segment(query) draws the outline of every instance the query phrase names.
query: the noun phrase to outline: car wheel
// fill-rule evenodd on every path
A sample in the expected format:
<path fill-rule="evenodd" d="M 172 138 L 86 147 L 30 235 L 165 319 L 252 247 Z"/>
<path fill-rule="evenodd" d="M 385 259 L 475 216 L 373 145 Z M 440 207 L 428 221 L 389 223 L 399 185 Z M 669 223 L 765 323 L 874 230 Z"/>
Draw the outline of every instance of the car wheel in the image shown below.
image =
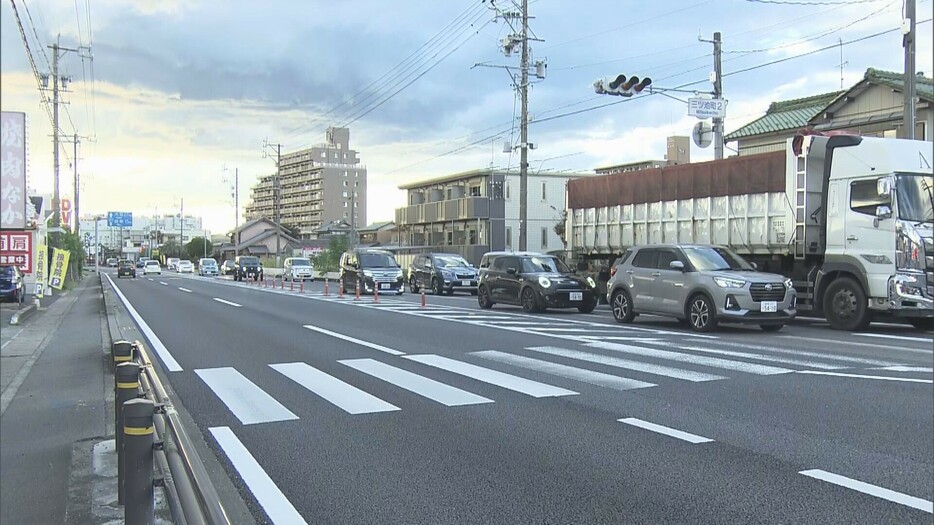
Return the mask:
<path fill-rule="evenodd" d="M 593 312 L 597 305 L 598 300 L 595 296 L 588 301 L 581 304 L 578 308 L 579 313 L 589 313 Z"/>
<path fill-rule="evenodd" d="M 868 327 L 871 321 L 871 313 L 868 308 L 867 299 L 860 285 L 851 278 L 840 278 L 831 283 L 826 290 L 824 298 L 824 313 L 830 326 L 834 329 L 852 331 L 862 330 Z"/>
<path fill-rule="evenodd" d="M 707 296 L 702 294 L 699 294 L 692 297 L 689 302 L 687 310 L 687 315 L 692 329 L 701 332 L 709 332 L 715 330 L 718 324 L 715 306 Z"/>
<path fill-rule="evenodd" d="M 920 330 L 930 330 L 934 329 L 934 318 L 914 318 L 910 319 L 910 323 L 916 328 Z"/>
<path fill-rule="evenodd" d="M 413 275 L 409 280 L 409 291 L 414 294 L 419 292 L 419 287 L 418 287 L 416 278 Z"/>
<path fill-rule="evenodd" d="M 494 304 L 491 299 L 488 288 L 485 286 L 480 286 L 477 293 L 478 303 L 481 309 L 490 309 Z"/>
<path fill-rule="evenodd" d="M 530 313 L 534 313 L 540 310 L 539 302 L 535 290 L 530 287 L 527 287 L 521 291 L 520 300 L 523 310 Z"/>
<path fill-rule="evenodd" d="M 440 282 L 437 278 L 433 278 L 431 282 L 432 293 L 435 295 L 442 295 L 443 293 L 443 289 L 441 286 Z"/>
<path fill-rule="evenodd" d="M 615 320 L 620 323 L 630 323 L 634 319 L 635 314 L 632 308 L 632 302 L 629 293 L 624 289 L 619 289 L 613 293 L 611 300 L 611 308 Z"/>
<path fill-rule="evenodd" d="M 766 332 L 776 332 L 782 329 L 785 325 L 780 323 L 778 324 L 766 324 L 760 325 L 761 329 Z"/>

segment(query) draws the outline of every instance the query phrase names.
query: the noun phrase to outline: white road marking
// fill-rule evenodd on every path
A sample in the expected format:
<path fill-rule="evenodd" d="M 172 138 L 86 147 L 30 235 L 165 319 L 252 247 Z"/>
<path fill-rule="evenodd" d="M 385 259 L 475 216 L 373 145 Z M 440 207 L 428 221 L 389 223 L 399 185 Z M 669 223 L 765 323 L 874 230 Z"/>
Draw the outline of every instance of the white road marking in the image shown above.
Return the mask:
<path fill-rule="evenodd" d="M 271 479 L 249 451 L 235 435 L 229 427 L 210 427 L 210 432 L 271 521 L 276 524 L 307 524 L 291 503 Z"/>
<path fill-rule="evenodd" d="M 213 301 L 214 300 L 221 303 L 236 307 L 242 307 L 242 305 L 233 302 L 218 298 L 213 298 Z"/>
<path fill-rule="evenodd" d="M 166 286 L 168 286 L 168 283 L 164 282 L 161 282 L 160 280 L 160 284 Z"/>
<path fill-rule="evenodd" d="M 882 376 L 877 376 L 853 374 L 805 370 L 796 372 L 802 374 L 821 375 L 856 378 L 881 380 L 901 382 L 920 383 L 934 384 L 934 380 L 921 379 L 905 378 Z"/>
<path fill-rule="evenodd" d="M 365 341 L 311 325 L 302 325 L 307 329 L 314 331 L 363 346 L 383 352 L 393 355 L 404 355 L 404 353 L 378 344 Z"/>
<path fill-rule="evenodd" d="M 189 289 L 181 287 L 178 287 L 179 290 L 184 292 L 191 293 L 193 292 Z"/>
<path fill-rule="evenodd" d="M 655 375 L 660 375 L 693 382 L 700 382 L 724 379 L 727 377 L 648 363 L 633 361 L 621 358 L 555 347 L 544 346 L 542 347 L 529 347 L 528 350 L 557 356 L 642 372 Z"/>
<path fill-rule="evenodd" d="M 0 344 L 0 351 L 4 348 L 14 340 L 25 329 L 21 328 L 10 338 L 10 339 Z"/>
<path fill-rule="evenodd" d="M 841 344 L 841 341 L 837 340 L 798 336 L 780 335 L 779 338 L 791 339 L 808 341 L 812 343 L 820 344 L 822 343 Z M 934 350 L 929 350 L 905 347 L 891 346 L 887 346 L 885 350 L 891 350 L 927 354 L 934 354 Z M 862 343 L 851 341 L 847 341 L 842 344 L 848 346 L 857 346 L 875 349 L 879 349 L 879 344 Z"/>
<path fill-rule="evenodd" d="M 777 357 L 751 353 L 716 349 L 694 346 L 689 346 L 677 345 L 679 349 L 737 357 L 789 364 L 819 369 L 832 370 L 846 367 L 842 365 L 832 365 L 811 361 L 802 360 L 791 358 Z"/>
<path fill-rule="evenodd" d="M 665 342 L 661 339 L 651 338 L 647 338 L 640 336 L 610 336 L 596 335 L 594 336 L 581 336 L 580 339 L 591 341 L 601 340 L 616 341 L 631 341 L 647 343 L 652 343 Z"/>
<path fill-rule="evenodd" d="M 595 342 L 584 345 L 586 346 L 654 358 L 663 359 L 737 371 L 759 375 L 773 375 L 793 372 L 790 369 L 722 359 L 694 355 L 609 342 Z"/>
<path fill-rule="evenodd" d="M 867 365 L 882 366 L 890 366 L 896 363 L 866 358 L 854 357 L 842 355 L 795 350 L 766 346 L 748 345 L 748 344 L 720 341 L 717 345 L 768 352 L 778 353 L 803 357 L 812 357 L 822 359 L 826 359 Z M 879 345 L 868 345 L 877 349 Z M 780 336 L 783 337 L 796 337 L 794 336 Z M 803 339 L 812 340 L 809 338 L 801 338 Z M 860 344 L 858 343 L 846 343 L 849 344 Z"/>
<path fill-rule="evenodd" d="M 542 332 L 572 332 L 570 333 L 579 332 L 589 334 L 599 331 L 598 329 L 590 328 L 576 328 L 560 327 L 542 327 L 535 330 Z"/>
<path fill-rule="evenodd" d="M 667 427 L 635 418 L 623 418 L 616 421 L 634 426 L 679 439 L 694 444 L 713 442 L 714 440 L 682 431 L 673 428 Z"/>
<path fill-rule="evenodd" d="M 494 385 L 538 398 L 543 397 L 552 397 L 578 394 L 577 392 L 554 386 L 530 380 L 463 362 L 436 355 L 428 354 L 424 355 L 409 355 L 404 358 L 438 368 Z"/>
<path fill-rule="evenodd" d="M 355 359 L 351 360 L 339 360 L 340 363 L 409 391 L 428 398 L 447 406 L 459 406 L 486 403 L 492 403 L 492 400 L 389 365 L 372 359 Z"/>
<path fill-rule="evenodd" d="M 112 287 L 126 308 L 150 343 L 153 349 L 160 358 L 168 371 L 182 371 L 182 368 L 169 351 L 149 326 L 142 318 L 109 276 L 105 274 Z"/>
<path fill-rule="evenodd" d="M 298 419 L 298 416 L 294 414 L 259 387 L 232 367 L 201 369 L 195 370 L 196 373 L 228 408 L 244 425 Z"/>
<path fill-rule="evenodd" d="M 887 334 L 865 333 L 855 333 L 856 336 L 876 338 L 891 339 L 910 341 L 925 342 L 930 343 L 934 342 L 934 338 L 928 337 L 925 338 L 921 337 L 915 337 L 892 335 Z"/>
<path fill-rule="evenodd" d="M 153 280 L 155 279 L 149 278 L 147 279 L 151 282 L 155 281 Z"/>
<path fill-rule="evenodd" d="M 294 363 L 270 364 L 269 366 L 305 388 L 347 412 L 351 414 L 362 414 L 393 411 L 401 410 L 399 408 L 302 362 Z"/>
<path fill-rule="evenodd" d="M 901 372 L 913 372 L 930 373 L 934 373 L 934 368 L 928 367 L 921 367 L 903 366 L 899 365 L 897 366 L 893 366 L 877 368 L 875 369 L 883 370 Z"/>
<path fill-rule="evenodd" d="M 492 350 L 488 351 L 471 352 L 471 354 L 487 359 L 542 372 L 621 391 L 658 386 L 655 384 L 585 369 L 578 368 L 527 357 Z"/>
<path fill-rule="evenodd" d="M 849 478 L 819 469 L 812 469 L 798 472 L 800 474 L 859 492 L 930 513 L 934 513 L 934 502 L 915 497 Z"/>

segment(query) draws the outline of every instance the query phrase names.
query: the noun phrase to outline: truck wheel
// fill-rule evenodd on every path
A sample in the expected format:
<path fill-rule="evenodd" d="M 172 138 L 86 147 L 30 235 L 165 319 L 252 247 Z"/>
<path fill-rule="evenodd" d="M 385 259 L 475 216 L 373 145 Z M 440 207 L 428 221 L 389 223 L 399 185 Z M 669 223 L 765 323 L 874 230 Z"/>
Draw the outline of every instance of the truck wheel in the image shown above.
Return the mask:
<path fill-rule="evenodd" d="M 611 300 L 611 306 L 613 315 L 615 320 L 620 323 L 630 323 L 634 319 L 635 314 L 632 308 L 632 302 L 629 293 L 623 289 L 619 289 L 613 293 Z"/>
<path fill-rule="evenodd" d="M 710 299 L 705 295 L 701 294 L 697 294 L 690 299 L 686 309 L 687 318 L 692 329 L 699 332 L 710 332 L 716 329 L 718 325 L 716 307 Z"/>
<path fill-rule="evenodd" d="M 824 296 L 823 307 L 824 313 L 831 327 L 838 330 L 855 331 L 862 330 L 868 327 L 871 321 L 871 314 L 869 310 L 866 296 L 861 287 L 856 281 L 850 278 L 841 278 L 832 282 L 827 288 Z"/>
<path fill-rule="evenodd" d="M 920 330 L 930 330 L 934 329 L 934 318 L 914 318 L 910 319 L 910 323 L 916 328 Z"/>

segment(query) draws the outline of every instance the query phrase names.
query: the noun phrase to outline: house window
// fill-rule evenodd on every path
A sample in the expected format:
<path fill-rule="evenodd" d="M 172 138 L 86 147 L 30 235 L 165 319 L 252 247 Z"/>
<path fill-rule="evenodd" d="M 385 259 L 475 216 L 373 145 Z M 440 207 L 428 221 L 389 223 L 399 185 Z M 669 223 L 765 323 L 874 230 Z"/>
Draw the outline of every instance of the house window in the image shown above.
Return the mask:
<path fill-rule="evenodd" d="M 547 249 L 548 247 L 548 228 L 544 226 L 541 230 L 541 248 L 543 249 Z M 544 190 L 544 185 L 543 188 Z"/>
<path fill-rule="evenodd" d="M 541 198 L 544 202 L 547 198 L 546 193 L 546 183 L 542 181 L 541 186 Z"/>
<path fill-rule="evenodd" d="M 475 230 L 468 230 L 468 244 L 473 245 L 479 244 L 478 243 L 478 237 L 477 233 L 479 233 Z"/>
<path fill-rule="evenodd" d="M 348 192 L 347 191 L 343 191 L 345 192 L 342 192 L 342 196 L 345 198 L 349 197 L 348 196 Z"/>
<path fill-rule="evenodd" d="M 480 190 L 480 186 L 478 185 L 476 186 L 471 186 L 470 189 L 470 196 L 474 197 L 478 197 L 481 195 Z"/>
<path fill-rule="evenodd" d="M 505 233 L 505 245 L 507 249 L 511 249 L 512 245 L 512 232 L 511 227 L 507 227 Z"/>
<path fill-rule="evenodd" d="M 354 186 L 354 187 L 358 187 L 359 185 L 359 181 L 355 181 Z"/>
<path fill-rule="evenodd" d="M 348 207 L 348 202 L 346 201 L 343 202 L 343 207 L 346 208 Z"/>
<path fill-rule="evenodd" d="M 320 156 L 322 159 L 326 159 L 326 152 L 324 151 L 322 151 L 320 155 Z"/>
<path fill-rule="evenodd" d="M 453 232 L 448 230 L 445 234 L 446 239 L 445 243 L 448 245 L 453 245 Z"/>
<path fill-rule="evenodd" d="M 343 181 L 343 186 L 346 187 L 348 186 L 348 182 L 347 181 Z"/>
<path fill-rule="evenodd" d="M 348 154 L 346 152 L 343 154 L 343 158 L 346 159 L 348 158 Z"/>
<path fill-rule="evenodd" d="M 346 177 L 348 176 L 348 171 L 345 170 L 343 173 L 343 176 Z"/>

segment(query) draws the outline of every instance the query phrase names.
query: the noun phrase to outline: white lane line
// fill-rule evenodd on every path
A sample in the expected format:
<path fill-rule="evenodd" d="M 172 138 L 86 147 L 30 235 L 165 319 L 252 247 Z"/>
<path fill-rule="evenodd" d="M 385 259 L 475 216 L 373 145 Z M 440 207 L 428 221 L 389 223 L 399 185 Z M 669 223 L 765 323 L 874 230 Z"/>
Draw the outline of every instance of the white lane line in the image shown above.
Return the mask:
<path fill-rule="evenodd" d="M 921 379 L 905 378 L 882 376 L 877 376 L 854 374 L 827 372 L 807 370 L 797 371 L 797 373 L 815 375 L 821 375 L 867 379 L 915 383 L 919 383 L 934 384 L 934 380 Z"/>
<path fill-rule="evenodd" d="M 271 364 L 269 366 L 305 388 L 350 414 L 361 414 L 396 411 L 401 409 L 302 362 Z"/>
<path fill-rule="evenodd" d="M 934 513 L 934 502 L 911 496 L 829 472 L 818 469 L 799 471 L 800 474 L 859 492 L 930 513 Z"/>
<path fill-rule="evenodd" d="M 307 329 L 321 333 L 336 338 L 354 343 L 363 346 L 383 352 L 393 355 L 404 355 L 404 353 L 378 344 L 365 341 L 311 325 L 302 325 Z"/>
<path fill-rule="evenodd" d="M 276 524 L 308 524 L 260 465 L 249 451 L 235 435 L 229 427 L 209 427 L 210 432 L 271 521 Z"/>
<path fill-rule="evenodd" d="M 213 298 L 215 301 L 235 307 L 242 307 L 242 305 L 237 303 L 218 298 Z"/>
<path fill-rule="evenodd" d="M 409 391 L 430 399 L 447 406 L 459 406 L 486 403 L 492 403 L 492 400 L 389 365 L 372 359 L 355 359 L 351 360 L 339 360 L 340 363 Z"/>
<path fill-rule="evenodd" d="M 479 322 L 486 323 L 494 323 L 498 321 L 505 321 L 509 319 L 493 315 L 487 316 L 483 315 L 455 316 L 439 315 L 441 316 L 429 316 L 429 317 L 469 323 L 475 323 Z"/>
<path fill-rule="evenodd" d="M 897 366 L 893 366 L 877 368 L 874 369 L 883 370 L 901 372 L 913 372 L 930 373 L 934 373 L 934 368 L 926 367 L 921 367 L 903 366 L 899 365 Z"/>
<path fill-rule="evenodd" d="M 196 369 L 196 373 L 215 394 L 244 425 L 278 421 L 294 420 L 299 418 L 259 387 L 232 367 L 223 367 L 208 369 Z"/>
<path fill-rule="evenodd" d="M 737 371 L 759 375 L 769 375 L 789 373 L 793 370 L 783 368 L 756 364 L 694 355 L 622 344 L 609 342 L 595 342 L 584 344 L 586 346 L 654 358 L 663 359 Z"/>
<path fill-rule="evenodd" d="M 812 352 L 800 350 L 792 350 L 774 347 L 753 345 L 720 341 L 717 345 L 722 346 L 736 347 L 743 349 L 767 352 L 771 352 L 802 357 L 810 357 L 868 365 L 881 366 L 891 366 L 896 363 L 866 358 L 853 357 L 849 356 L 825 353 Z M 878 348 L 878 345 L 868 345 L 874 348 Z M 860 344 L 858 343 L 846 343 L 849 344 Z M 807 338 L 803 339 L 812 340 Z"/>
<path fill-rule="evenodd" d="M 642 381 L 569 366 L 517 355 L 492 350 L 488 351 L 471 352 L 471 354 L 479 357 L 567 378 L 599 386 L 622 391 L 641 388 L 653 387 L 658 385 Z"/>
<path fill-rule="evenodd" d="M 191 293 L 192 293 L 192 290 L 186 288 L 180 287 L 178 287 L 179 290 L 184 292 Z"/>
<path fill-rule="evenodd" d="M 619 422 L 676 438 L 694 444 L 713 442 L 714 440 L 675 429 L 635 418 L 625 418 L 616 420 Z"/>
<path fill-rule="evenodd" d="M 865 333 L 855 333 L 856 336 L 875 338 L 892 339 L 908 341 L 926 342 L 929 343 L 934 342 L 934 338 L 928 337 L 915 337 L 892 335 L 887 334 Z"/>
<path fill-rule="evenodd" d="M 836 340 L 809 337 L 785 335 L 780 335 L 779 338 L 802 340 L 817 344 L 828 343 L 837 345 L 865 347 L 875 349 L 879 349 L 879 344 L 863 343 L 852 341 L 843 342 Z M 915 353 L 930 354 L 934 354 L 934 350 L 930 350 L 889 345 L 884 349 L 890 350 Z"/>
<path fill-rule="evenodd" d="M 556 347 L 529 347 L 528 350 L 566 358 L 573 359 L 642 372 L 655 375 L 660 375 L 693 382 L 700 382 L 724 379 L 727 377 L 659 365 L 635 361 L 609 356 Z"/>
<path fill-rule="evenodd" d="M 577 392 L 554 386 L 526 379 L 516 376 L 436 355 L 428 354 L 424 355 L 409 355 L 404 358 L 438 368 L 514 391 L 538 398 L 543 397 L 552 397 L 578 394 Z"/>
<path fill-rule="evenodd" d="M 605 340 L 614 341 L 631 341 L 647 343 L 654 343 L 663 342 L 668 343 L 663 340 L 654 338 L 647 338 L 639 336 L 606 336 L 600 335 L 598 336 L 581 336 L 580 339 L 591 341 L 601 341 Z"/>
<path fill-rule="evenodd" d="M 537 331 L 544 332 L 572 332 L 570 333 L 579 332 L 591 334 L 601 331 L 599 329 L 589 328 L 576 328 L 560 327 L 542 327 L 537 329 Z"/>
<path fill-rule="evenodd" d="M 818 362 L 789 358 L 770 356 L 752 353 L 723 350 L 694 346 L 688 346 L 678 345 L 677 348 L 686 350 L 751 359 L 795 365 L 818 369 L 831 370 L 847 368 L 840 364 L 831 365 Z"/>
<path fill-rule="evenodd" d="M 168 371 L 182 371 L 182 368 L 169 351 L 149 326 L 135 309 L 109 276 L 105 274 L 113 289 L 150 343 L 153 349 L 160 358 Z"/>
<path fill-rule="evenodd" d="M 147 279 L 151 282 L 155 281 L 153 280 L 155 279 L 149 278 Z"/>

